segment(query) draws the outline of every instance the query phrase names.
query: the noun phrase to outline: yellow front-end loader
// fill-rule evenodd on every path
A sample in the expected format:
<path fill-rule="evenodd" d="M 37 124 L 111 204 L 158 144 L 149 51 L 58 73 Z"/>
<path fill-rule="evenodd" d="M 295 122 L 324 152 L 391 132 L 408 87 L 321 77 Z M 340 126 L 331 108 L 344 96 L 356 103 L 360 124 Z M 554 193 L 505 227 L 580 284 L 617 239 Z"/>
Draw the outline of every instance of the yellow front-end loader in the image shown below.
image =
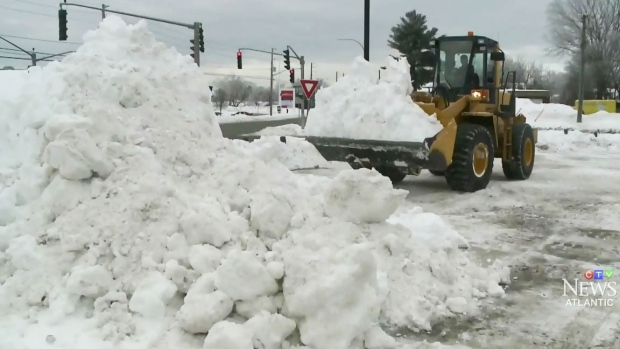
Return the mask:
<path fill-rule="evenodd" d="M 523 115 L 516 115 L 515 72 L 504 72 L 505 56 L 497 41 L 470 33 L 466 36 L 443 36 L 432 41 L 430 50 L 424 53 L 433 61 L 430 67 L 435 73 L 432 92 L 413 92 L 412 99 L 430 116 L 435 115 L 443 127 L 441 131 L 421 142 L 403 142 L 317 137 L 304 137 L 313 144 L 326 159 L 332 161 L 346 161 L 354 168 L 374 168 L 395 183 L 402 181 L 406 175 L 419 175 L 424 168 L 436 175 L 444 176 L 450 188 L 457 191 L 472 192 L 486 188 L 490 180 L 495 158 L 501 158 L 503 171 L 506 177 L 513 180 L 524 180 L 530 177 L 534 165 L 537 130 L 530 126 Z M 506 92 L 506 87 L 511 83 L 511 91 Z"/>
<path fill-rule="evenodd" d="M 530 126 L 523 115 L 516 115 L 515 72 L 504 72 L 503 65 L 505 57 L 497 42 L 486 37 L 476 36 L 471 32 L 466 36 L 443 36 L 432 41 L 430 53 L 434 61 L 435 78 L 432 92 L 413 92 L 412 98 L 429 116 L 435 114 L 443 128 L 440 132 L 421 143 L 306 137 L 330 161 L 347 161 L 355 168 L 373 168 L 388 177 L 395 183 L 402 181 L 407 174 L 419 175 L 422 169 L 428 169 L 432 174 L 445 176 L 447 183 L 453 190 L 471 192 L 486 188 L 490 180 L 495 158 L 501 158 L 503 171 L 506 177 L 513 180 L 524 180 L 529 178 L 533 170 L 538 130 Z M 511 82 L 512 91 L 505 90 Z"/>

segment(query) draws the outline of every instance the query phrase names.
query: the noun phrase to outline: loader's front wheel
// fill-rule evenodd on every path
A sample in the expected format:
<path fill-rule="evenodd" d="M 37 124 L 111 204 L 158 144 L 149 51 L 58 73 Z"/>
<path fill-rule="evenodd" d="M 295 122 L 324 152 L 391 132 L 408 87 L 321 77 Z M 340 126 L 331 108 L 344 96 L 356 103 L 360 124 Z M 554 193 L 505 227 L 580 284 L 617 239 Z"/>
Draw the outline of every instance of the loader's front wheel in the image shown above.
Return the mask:
<path fill-rule="evenodd" d="M 392 182 L 394 185 L 403 181 L 407 174 L 404 172 L 395 167 L 391 167 L 387 166 L 385 167 L 380 167 L 376 168 L 377 172 L 378 172 L 384 176 L 389 178 Z"/>
<path fill-rule="evenodd" d="M 525 180 L 529 178 L 533 170 L 535 157 L 535 146 L 533 130 L 529 124 L 518 124 L 513 126 L 512 137 L 512 151 L 513 161 L 502 161 L 503 172 L 504 172 L 506 178 L 512 180 Z"/>
<path fill-rule="evenodd" d="M 494 145 L 492 135 L 486 127 L 480 125 L 464 123 L 458 126 L 458 128 L 452 162 L 445 172 L 446 181 L 452 190 L 466 192 L 474 192 L 486 188 L 490 180 L 493 168 L 494 152 Z"/>

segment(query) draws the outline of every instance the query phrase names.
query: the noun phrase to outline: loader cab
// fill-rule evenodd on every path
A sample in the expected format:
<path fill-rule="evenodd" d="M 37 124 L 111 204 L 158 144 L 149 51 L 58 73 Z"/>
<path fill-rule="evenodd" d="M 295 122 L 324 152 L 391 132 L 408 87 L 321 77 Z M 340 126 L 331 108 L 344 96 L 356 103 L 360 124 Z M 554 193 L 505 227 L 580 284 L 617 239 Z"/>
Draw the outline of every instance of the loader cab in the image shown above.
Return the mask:
<path fill-rule="evenodd" d="M 503 54 L 499 48 L 497 41 L 481 36 L 475 36 L 470 32 L 468 36 L 443 36 L 431 41 L 431 50 L 434 54 L 435 71 L 434 86 L 449 102 L 454 102 L 460 98 L 459 96 L 472 94 L 472 90 L 487 90 L 489 103 L 496 104 L 498 97 L 498 87 L 501 83 L 501 65 L 504 59 Z"/>

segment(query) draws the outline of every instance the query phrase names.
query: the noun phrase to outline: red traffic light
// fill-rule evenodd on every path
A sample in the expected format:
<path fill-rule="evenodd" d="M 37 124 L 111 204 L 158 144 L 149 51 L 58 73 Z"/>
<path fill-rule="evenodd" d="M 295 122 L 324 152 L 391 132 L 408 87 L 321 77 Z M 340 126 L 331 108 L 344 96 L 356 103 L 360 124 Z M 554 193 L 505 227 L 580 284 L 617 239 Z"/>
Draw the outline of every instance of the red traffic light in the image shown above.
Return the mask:
<path fill-rule="evenodd" d="M 241 51 L 240 53 L 239 51 L 237 54 L 238 57 L 241 57 L 242 55 Z"/>
<path fill-rule="evenodd" d="M 295 70 L 294 72 L 294 69 L 291 69 L 290 72 L 290 74 L 294 74 Z"/>

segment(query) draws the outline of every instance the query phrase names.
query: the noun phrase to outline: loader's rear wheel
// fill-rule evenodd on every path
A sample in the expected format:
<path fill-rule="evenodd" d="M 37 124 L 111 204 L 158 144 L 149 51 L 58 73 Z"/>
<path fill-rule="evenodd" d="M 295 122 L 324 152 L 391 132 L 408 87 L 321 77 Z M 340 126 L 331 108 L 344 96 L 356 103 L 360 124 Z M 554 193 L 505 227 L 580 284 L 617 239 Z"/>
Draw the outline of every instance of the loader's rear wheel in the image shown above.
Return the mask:
<path fill-rule="evenodd" d="M 375 169 L 381 174 L 386 177 L 387 177 L 391 180 L 394 185 L 403 181 L 407 174 L 404 172 L 395 167 L 379 167 Z"/>
<path fill-rule="evenodd" d="M 448 184 L 452 190 L 467 192 L 474 192 L 486 188 L 489 182 L 492 173 L 494 156 L 494 145 L 492 135 L 486 127 L 480 125 L 463 123 L 459 125 L 457 133 L 452 162 L 446 171 L 445 177 Z"/>
<path fill-rule="evenodd" d="M 445 175 L 445 171 L 429 170 L 430 173 L 436 176 L 443 176 Z"/>
<path fill-rule="evenodd" d="M 506 178 L 512 180 L 525 180 L 529 178 L 533 170 L 535 159 L 535 147 L 533 130 L 529 124 L 518 124 L 513 126 L 512 142 L 513 152 L 512 150 L 513 161 L 502 161 L 503 172 L 504 172 Z"/>

